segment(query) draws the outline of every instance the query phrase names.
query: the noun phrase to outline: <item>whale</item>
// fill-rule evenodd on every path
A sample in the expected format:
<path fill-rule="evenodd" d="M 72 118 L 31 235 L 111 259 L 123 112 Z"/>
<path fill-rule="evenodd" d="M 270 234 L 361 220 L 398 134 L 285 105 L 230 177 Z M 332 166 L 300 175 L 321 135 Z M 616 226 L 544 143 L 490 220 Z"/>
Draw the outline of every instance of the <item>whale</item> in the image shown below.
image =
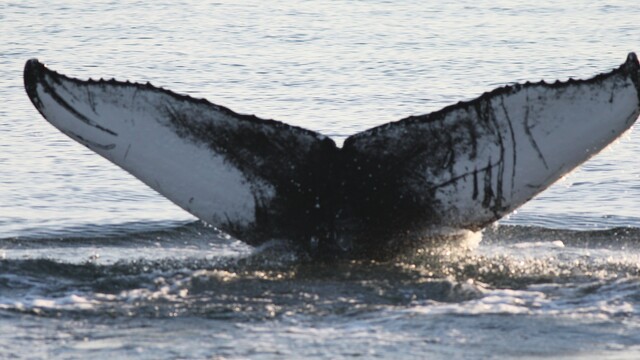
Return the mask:
<path fill-rule="evenodd" d="M 166 198 L 204 222 L 254 246 L 272 239 L 285 239 L 317 255 L 383 258 L 408 248 L 423 246 L 438 229 L 478 231 L 506 216 L 616 140 L 632 126 L 640 114 L 640 67 L 637 56 L 631 52 L 621 66 L 587 79 L 517 83 L 502 86 L 467 101 L 461 101 L 428 114 L 411 116 L 354 134 L 339 147 L 329 136 L 278 121 L 234 112 L 226 107 L 144 83 L 98 79 L 81 80 L 53 71 L 36 59 L 27 60 L 24 69 L 24 86 L 29 99 L 44 118 L 64 134 L 127 171 Z"/>

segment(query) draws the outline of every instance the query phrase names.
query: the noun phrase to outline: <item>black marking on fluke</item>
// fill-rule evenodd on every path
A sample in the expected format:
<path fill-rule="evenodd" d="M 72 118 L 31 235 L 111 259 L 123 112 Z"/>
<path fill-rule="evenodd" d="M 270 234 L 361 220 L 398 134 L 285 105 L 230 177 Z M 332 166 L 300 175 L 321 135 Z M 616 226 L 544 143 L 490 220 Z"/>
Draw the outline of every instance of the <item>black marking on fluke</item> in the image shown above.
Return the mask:
<path fill-rule="evenodd" d="M 630 78 L 636 87 L 640 103 L 639 65 L 636 55 L 631 53 L 624 64 L 610 72 L 585 80 L 570 79 L 566 82 L 517 84 L 498 88 L 470 101 L 463 101 L 426 115 L 414 116 L 372 128 L 347 138 L 341 149 L 331 139 L 312 131 L 280 122 L 236 113 L 226 107 L 150 85 L 110 80 L 77 80 L 48 69 L 35 59 L 27 61 L 24 72 L 25 89 L 30 99 L 43 116 L 41 100 L 38 95 L 38 86 L 78 119 L 113 136 L 118 135 L 80 113 L 58 95 L 50 82 L 68 81 L 80 86 L 102 86 L 130 88 L 140 91 L 167 95 L 173 100 L 158 106 L 158 110 L 166 119 L 176 135 L 191 142 L 205 146 L 243 174 L 251 187 L 255 206 L 254 222 L 247 225 L 236 223 L 232 219 L 214 225 L 251 244 L 257 244 L 273 238 L 290 239 L 320 254 L 383 258 L 417 242 L 433 227 L 452 225 L 442 210 L 447 206 L 435 197 L 437 190 L 464 180 L 473 185 L 469 201 L 477 202 L 492 215 L 481 222 L 466 222 L 462 218 L 454 224 L 459 228 L 477 230 L 498 219 L 521 204 L 505 204 L 506 195 L 514 193 L 515 163 L 520 160 L 516 150 L 516 141 L 530 142 L 546 167 L 547 162 L 536 141 L 525 128 L 528 139 L 515 139 L 513 121 L 504 104 L 504 97 L 530 88 L 563 89 L 578 85 L 595 85 L 615 76 Z M 479 140 L 490 138 L 499 149 L 496 158 L 479 158 Z M 475 113 L 476 121 L 463 118 L 445 125 L 443 119 L 458 110 Z M 474 162 L 465 172 L 454 174 L 453 166 L 463 155 Z M 207 119 L 207 112 L 226 115 L 226 119 L 213 121 L 194 121 L 194 118 Z M 264 182 L 275 188 L 275 198 L 262 192 Z M 172 102 L 191 104 L 193 109 L 184 110 L 173 106 Z M 496 110 L 504 114 L 507 124 L 498 123 Z M 76 134 L 68 134 L 88 145 L 97 146 Z M 503 180 L 511 178 L 511 188 L 504 189 Z M 506 161 L 511 161 L 513 169 L 506 174 Z M 493 99 L 499 99 L 498 106 L 490 106 Z M 92 97 L 88 94 L 91 108 L 95 110 Z"/>
<path fill-rule="evenodd" d="M 50 73 L 52 81 L 56 81 L 57 77 L 54 75 L 60 75 L 55 72 L 51 71 L 45 67 L 35 59 L 31 59 L 26 63 L 24 71 L 24 79 L 26 91 L 39 112 L 42 106 L 42 103 L 38 96 L 36 89 L 37 85 L 40 84 L 45 92 L 49 94 L 57 103 L 71 113 L 77 118 L 88 125 L 111 135 L 118 136 L 115 132 L 100 125 L 96 124 L 65 101 L 55 90 L 45 78 L 45 74 Z"/>
<path fill-rule="evenodd" d="M 71 131 L 67 130 L 65 133 L 80 143 L 91 149 L 95 148 L 103 150 L 112 150 L 117 146 L 114 144 L 105 144 L 107 145 L 97 143 L 89 140 Z"/>

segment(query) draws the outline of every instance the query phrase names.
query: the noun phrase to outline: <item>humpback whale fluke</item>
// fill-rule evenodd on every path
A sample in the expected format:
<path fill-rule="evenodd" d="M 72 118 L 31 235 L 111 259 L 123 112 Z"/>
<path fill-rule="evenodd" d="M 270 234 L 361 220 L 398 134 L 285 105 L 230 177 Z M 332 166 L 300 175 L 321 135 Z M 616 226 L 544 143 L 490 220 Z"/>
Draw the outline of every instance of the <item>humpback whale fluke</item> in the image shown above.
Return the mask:
<path fill-rule="evenodd" d="M 118 165 L 196 217 L 254 245 L 273 238 L 288 239 L 325 253 L 382 257 L 410 244 L 417 244 L 433 228 L 478 230 L 506 215 L 614 141 L 634 123 L 640 113 L 640 66 L 633 52 L 620 67 L 587 80 L 528 83 L 500 87 L 473 100 L 458 103 L 429 114 L 409 117 L 358 133 L 346 139 L 342 148 L 321 134 L 280 122 L 236 113 L 225 107 L 145 84 L 103 80 L 82 81 L 54 72 L 35 59 L 27 61 L 23 75 L 27 94 L 43 117 L 65 134 Z"/>

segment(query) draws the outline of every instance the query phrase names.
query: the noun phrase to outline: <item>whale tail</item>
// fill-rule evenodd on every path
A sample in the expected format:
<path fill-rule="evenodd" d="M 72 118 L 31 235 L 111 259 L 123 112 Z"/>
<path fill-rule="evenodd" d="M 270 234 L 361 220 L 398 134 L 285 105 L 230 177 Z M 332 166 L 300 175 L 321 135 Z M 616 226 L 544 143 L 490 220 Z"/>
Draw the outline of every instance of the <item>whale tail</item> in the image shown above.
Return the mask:
<path fill-rule="evenodd" d="M 342 148 L 321 134 L 279 122 L 236 113 L 224 107 L 145 84 L 102 80 L 81 81 L 52 71 L 36 60 L 28 60 L 24 70 L 25 89 L 42 116 L 68 136 L 115 163 L 176 204 L 206 222 L 253 244 L 275 238 L 287 238 L 298 242 L 376 256 L 414 242 L 435 227 L 477 230 L 508 214 L 615 140 L 634 123 L 640 112 L 639 63 L 633 52 L 620 67 L 590 79 L 550 83 L 527 83 L 501 87 L 470 101 L 461 102 L 427 115 L 413 116 L 361 132 L 346 139 Z"/>

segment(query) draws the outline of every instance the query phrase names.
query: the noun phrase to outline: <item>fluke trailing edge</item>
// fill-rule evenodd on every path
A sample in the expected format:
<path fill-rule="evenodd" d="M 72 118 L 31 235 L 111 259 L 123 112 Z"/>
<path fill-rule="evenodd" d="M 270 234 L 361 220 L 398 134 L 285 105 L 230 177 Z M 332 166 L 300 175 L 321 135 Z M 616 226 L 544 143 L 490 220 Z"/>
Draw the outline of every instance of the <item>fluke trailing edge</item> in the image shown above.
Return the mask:
<path fill-rule="evenodd" d="M 318 133 L 276 121 L 238 114 L 224 107 L 145 84 L 99 80 L 80 81 L 50 70 L 34 58 L 26 63 L 24 77 L 27 94 L 43 117 L 65 134 L 133 174 L 137 178 L 195 216 L 253 245 L 271 239 L 288 239 L 323 252 L 382 257 L 409 244 L 418 244 L 433 228 L 446 228 L 478 230 L 511 212 L 615 140 L 634 123 L 640 112 L 640 66 L 633 52 L 619 68 L 590 79 L 550 83 L 527 83 L 498 88 L 471 101 L 458 103 L 426 115 L 410 117 L 361 132 L 348 138 L 341 149 L 330 139 Z"/>

